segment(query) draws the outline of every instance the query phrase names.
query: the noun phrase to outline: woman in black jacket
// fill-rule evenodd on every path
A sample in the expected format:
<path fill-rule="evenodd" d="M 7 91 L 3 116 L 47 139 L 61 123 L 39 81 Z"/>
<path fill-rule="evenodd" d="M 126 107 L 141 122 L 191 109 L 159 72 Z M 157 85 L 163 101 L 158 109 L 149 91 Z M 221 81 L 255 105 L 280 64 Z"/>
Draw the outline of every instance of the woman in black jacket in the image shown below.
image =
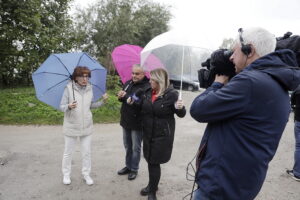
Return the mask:
<path fill-rule="evenodd" d="M 141 101 L 136 103 L 141 107 L 143 138 L 143 150 L 144 156 L 148 164 L 149 180 L 147 187 L 143 188 L 140 194 L 144 196 L 148 195 L 148 200 L 156 200 L 156 193 L 161 174 L 160 164 L 166 163 L 170 160 L 173 146 L 175 127 L 175 121 L 174 114 L 181 118 L 185 116 L 186 112 L 182 100 L 178 100 L 178 92 L 172 88 L 169 87 L 169 81 L 167 72 L 161 68 L 150 71 L 150 81 L 151 87 L 142 96 Z M 128 103 L 131 103 L 131 99 L 128 99 Z"/>

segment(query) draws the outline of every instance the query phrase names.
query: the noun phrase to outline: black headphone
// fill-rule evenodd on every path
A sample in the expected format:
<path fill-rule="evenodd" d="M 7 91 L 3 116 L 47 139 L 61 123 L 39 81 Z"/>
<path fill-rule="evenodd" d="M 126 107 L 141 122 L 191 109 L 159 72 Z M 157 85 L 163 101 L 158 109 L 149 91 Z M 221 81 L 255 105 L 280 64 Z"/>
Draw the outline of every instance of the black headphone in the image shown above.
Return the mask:
<path fill-rule="evenodd" d="M 244 29 L 240 28 L 238 29 L 239 35 L 239 37 L 241 45 L 241 51 L 247 56 L 251 53 L 252 49 L 250 44 L 244 44 L 244 40 L 242 36 L 243 30 Z"/>

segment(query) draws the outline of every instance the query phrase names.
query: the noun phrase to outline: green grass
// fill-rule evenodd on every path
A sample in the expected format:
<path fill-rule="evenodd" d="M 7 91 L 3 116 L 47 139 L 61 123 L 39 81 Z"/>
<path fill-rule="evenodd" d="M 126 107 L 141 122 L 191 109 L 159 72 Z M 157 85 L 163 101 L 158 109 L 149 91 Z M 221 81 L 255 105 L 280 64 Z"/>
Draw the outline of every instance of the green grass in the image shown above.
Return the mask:
<path fill-rule="evenodd" d="M 63 113 L 41 102 L 35 97 L 35 93 L 34 88 L 17 88 L 13 89 L 0 89 L 0 124 L 23 125 L 28 125 L 32 124 L 39 125 L 49 125 L 62 124 L 63 120 Z M 116 91 L 108 91 L 109 97 L 108 102 L 104 105 L 99 108 L 92 110 L 93 114 L 94 123 L 114 123 L 119 121 L 120 115 L 120 107 L 121 105 L 116 96 Z"/>

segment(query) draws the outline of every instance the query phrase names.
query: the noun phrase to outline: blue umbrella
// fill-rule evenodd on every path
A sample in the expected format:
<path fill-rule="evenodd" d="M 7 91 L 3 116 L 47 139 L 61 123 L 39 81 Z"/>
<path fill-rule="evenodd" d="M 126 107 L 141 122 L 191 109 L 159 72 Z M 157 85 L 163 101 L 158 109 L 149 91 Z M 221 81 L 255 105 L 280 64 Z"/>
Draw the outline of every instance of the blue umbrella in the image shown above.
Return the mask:
<path fill-rule="evenodd" d="M 91 77 L 90 82 L 93 87 L 93 102 L 97 101 L 106 91 L 106 76 L 107 70 L 102 66 L 94 59 L 86 53 L 81 52 L 79 53 L 71 53 L 51 54 L 44 62 L 32 75 L 32 77 L 36 93 L 36 97 L 41 101 L 57 109 L 59 109 L 60 102 L 63 94 L 64 89 L 67 84 L 71 79 L 71 76 L 76 66 L 84 66 L 88 67 L 91 71 Z"/>

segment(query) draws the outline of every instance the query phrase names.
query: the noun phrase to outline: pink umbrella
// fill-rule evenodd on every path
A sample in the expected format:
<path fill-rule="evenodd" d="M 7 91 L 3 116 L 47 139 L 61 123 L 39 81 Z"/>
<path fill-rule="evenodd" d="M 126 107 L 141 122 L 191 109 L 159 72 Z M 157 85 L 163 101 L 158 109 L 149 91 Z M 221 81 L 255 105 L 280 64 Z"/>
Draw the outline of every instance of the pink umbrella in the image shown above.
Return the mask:
<path fill-rule="evenodd" d="M 113 50 L 112 55 L 112 59 L 115 67 L 118 73 L 121 78 L 121 81 L 124 83 L 132 78 L 131 74 L 132 70 L 132 66 L 135 64 L 140 64 L 140 53 L 143 49 L 142 47 L 135 45 L 125 44 L 117 47 Z M 159 59 L 153 55 L 150 55 L 148 60 L 149 60 L 145 65 L 144 63 L 144 67 L 146 71 L 146 76 L 149 77 L 149 71 L 159 67 L 163 67 L 163 66 Z"/>

